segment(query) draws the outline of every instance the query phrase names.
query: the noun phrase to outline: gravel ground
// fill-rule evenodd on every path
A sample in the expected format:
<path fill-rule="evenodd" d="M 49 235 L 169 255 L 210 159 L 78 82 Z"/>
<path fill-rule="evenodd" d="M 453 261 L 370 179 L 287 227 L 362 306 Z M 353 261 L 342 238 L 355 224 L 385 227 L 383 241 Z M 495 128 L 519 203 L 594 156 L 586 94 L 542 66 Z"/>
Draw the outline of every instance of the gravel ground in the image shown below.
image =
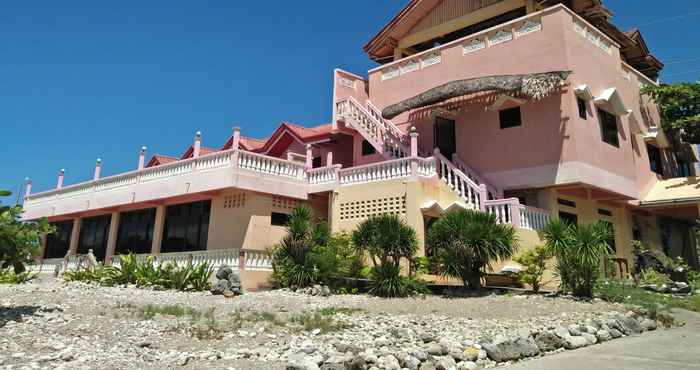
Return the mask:
<path fill-rule="evenodd" d="M 22 285 L 0 285 L 0 368 L 125 369 L 144 368 L 283 369 L 290 360 L 298 362 L 325 360 L 326 364 L 347 362 L 359 353 L 367 359 L 367 364 L 381 365 L 388 353 L 409 353 L 420 357 L 422 352 L 430 352 L 437 343 L 446 351 L 455 346 L 466 352 L 471 346 L 474 351 L 472 363 L 479 367 L 495 366 L 479 344 L 492 338 L 517 335 L 527 337 L 538 331 L 584 322 L 601 321 L 625 310 L 621 306 L 600 302 L 588 303 L 562 298 L 535 296 L 494 295 L 474 298 L 442 298 L 382 299 L 360 295 L 309 296 L 287 291 L 249 293 L 230 299 L 204 292 L 189 293 L 140 289 L 133 287 L 102 287 L 77 283 L 67 283 L 43 276 L 40 281 Z M 177 305 L 201 313 L 181 315 L 159 314 L 151 317 L 143 311 L 147 305 Z"/>

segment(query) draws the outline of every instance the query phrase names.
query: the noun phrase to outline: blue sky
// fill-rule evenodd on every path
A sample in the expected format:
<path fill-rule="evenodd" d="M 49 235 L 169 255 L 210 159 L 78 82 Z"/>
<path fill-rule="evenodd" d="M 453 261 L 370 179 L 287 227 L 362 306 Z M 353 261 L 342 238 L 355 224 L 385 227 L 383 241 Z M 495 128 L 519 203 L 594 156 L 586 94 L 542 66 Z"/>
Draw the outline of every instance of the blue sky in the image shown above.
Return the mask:
<path fill-rule="evenodd" d="M 234 125 L 242 126 L 244 135 L 261 137 L 268 134 L 283 120 L 311 126 L 330 121 L 332 69 L 338 67 L 363 74 L 374 65 L 360 47 L 403 6 L 407 0 L 299 1 L 125 1 L 108 4 L 93 1 L 25 2 L 4 3 L 0 18 L 0 114 L 3 141 L 0 150 L 0 187 L 16 191 L 26 175 L 33 179 L 35 192 L 54 187 L 58 170 L 66 167 L 66 184 L 91 179 L 95 158 L 103 159 L 103 176 L 135 169 L 139 147 L 147 145 L 150 153 L 179 155 L 191 143 L 195 130 L 203 131 L 203 146 L 222 146 Z M 667 65 L 664 81 L 695 80 L 700 76 L 700 49 L 691 41 L 699 38 L 700 4 L 697 0 L 645 1 L 605 0 L 606 5 L 615 13 L 614 20 L 624 30 L 640 24 L 650 49 L 664 62 L 680 62 Z M 698 72 L 675 75 L 692 69 Z M 665 20 L 685 13 L 685 17 Z"/>

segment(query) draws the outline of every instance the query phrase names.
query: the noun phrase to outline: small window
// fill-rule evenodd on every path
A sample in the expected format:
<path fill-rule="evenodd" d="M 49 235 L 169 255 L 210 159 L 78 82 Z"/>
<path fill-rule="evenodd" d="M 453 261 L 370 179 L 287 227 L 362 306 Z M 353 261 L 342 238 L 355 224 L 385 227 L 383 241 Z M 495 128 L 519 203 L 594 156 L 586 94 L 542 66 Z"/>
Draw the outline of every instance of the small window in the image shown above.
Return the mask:
<path fill-rule="evenodd" d="M 362 143 L 362 155 L 365 156 L 371 155 L 376 153 L 376 149 L 372 146 L 373 145 L 366 140 L 363 140 Z"/>
<path fill-rule="evenodd" d="M 612 212 L 610 210 L 604 209 L 598 209 L 598 214 L 601 215 L 605 216 L 612 217 Z"/>
<path fill-rule="evenodd" d="M 579 117 L 583 119 L 587 119 L 587 105 L 585 100 L 579 97 L 576 98 L 577 104 Z"/>
<path fill-rule="evenodd" d="M 322 160 L 320 156 L 319 156 L 312 158 L 312 168 L 317 168 L 322 167 Z"/>
<path fill-rule="evenodd" d="M 506 109 L 499 111 L 499 115 L 500 127 L 502 129 L 520 126 L 522 125 L 521 114 L 520 107 L 516 107 L 512 108 Z"/>
<path fill-rule="evenodd" d="M 647 144 L 646 146 L 648 154 L 650 166 L 650 170 L 660 175 L 663 175 L 663 168 L 661 158 L 661 154 L 660 149 L 652 145 Z"/>
<path fill-rule="evenodd" d="M 601 137 L 604 142 L 619 148 L 619 141 L 617 123 L 617 118 L 613 115 L 601 109 L 598 109 L 598 114 L 600 125 Z"/>
<path fill-rule="evenodd" d="M 271 212 L 271 225 L 274 226 L 287 226 L 290 216 L 287 214 L 275 212 Z"/>
<path fill-rule="evenodd" d="M 557 201 L 558 204 L 574 208 L 576 207 L 576 203 L 573 201 L 567 200 L 562 198 L 558 198 Z"/>
<path fill-rule="evenodd" d="M 567 212 L 561 211 L 559 213 L 559 217 L 562 221 L 571 225 L 577 225 L 578 221 L 578 216 L 575 214 Z"/>

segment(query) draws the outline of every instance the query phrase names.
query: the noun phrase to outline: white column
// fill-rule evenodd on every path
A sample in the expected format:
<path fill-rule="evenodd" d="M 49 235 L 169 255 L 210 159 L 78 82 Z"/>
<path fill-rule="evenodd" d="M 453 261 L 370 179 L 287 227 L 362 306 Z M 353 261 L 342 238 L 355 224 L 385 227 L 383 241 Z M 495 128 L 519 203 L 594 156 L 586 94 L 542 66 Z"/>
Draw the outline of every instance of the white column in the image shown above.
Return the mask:
<path fill-rule="evenodd" d="M 163 236 L 164 229 L 165 215 L 165 205 L 159 205 L 156 209 L 156 213 L 155 217 L 152 243 L 151 252 L 152 255 L 156 255 L 160 254 L 161 245 Z"/>
<path fill-rule="evenodd" d="M 306 163 L 305 165 L 307 169 L 311 169 L 313 167 L 313 163 L 312 146 L 309 144 L 307 144 L 306 147 Z"/>
<path fill-rule="evenodd" d="M 93 180 L 97 180 L 100 178 L 101 170 L 101 160 L 99 157 L 96 161 L 94 172 Z"/>
<path fill-rule="evenodd" d="M 144 168 L 145 162 L 145 158 L 147 147 L 143 145 L 139 154 L 138 166 L 138 170 L 142 170 Z"/>
<path fill-rule="evenodd" d="M 65 173 L 65 169 L 61 169 L 59 172 L 57 182 L 56 189 L 59 190 L 63 187 L 64 177 Z"/>
<path fill-rule="evenodd" d="M 199 157 L 201 148 L 201 132 L 197 131 L 195 135 L 194 143 L 193 148 L 193 157 Z"/>
<path fill-rule="evenodd" d="M 82 219 L 78 217 L 73 220 L 73 224 L 70 241 L 69 248 L 69 255 L 76 255 L 77 251 L 80 233 L 81 226 L 82 222 Z"/>
<path fill-rule="evenodd" d="M 111 215 L 111 219 L 108 237 L 104 264 L 109 263 L 110 265 L 114 256 L 118 237 L 118 232 L 120 220 L 120 212 L 113 212 Z"/>
<path fill-rule="evenodd" d="M 24 198 L 25 196 L 25 198 L 31 195 L 32 186 L 32 182 L 30 178 L 26 176 L 25 181 L 26 185 L 25 190 Z"/>

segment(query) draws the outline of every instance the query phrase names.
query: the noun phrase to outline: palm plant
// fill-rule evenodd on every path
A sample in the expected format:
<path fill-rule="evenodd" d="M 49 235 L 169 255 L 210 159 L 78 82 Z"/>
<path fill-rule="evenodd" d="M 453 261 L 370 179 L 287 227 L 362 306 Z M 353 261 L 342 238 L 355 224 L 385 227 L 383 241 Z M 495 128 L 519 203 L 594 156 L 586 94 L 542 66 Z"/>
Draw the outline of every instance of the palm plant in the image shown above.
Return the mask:
<path fill-rule="evenodd" d="M 480 289 L 482 276 L 486 267 L 491 267 L 492 262 L 509 258 L 514 254 L 518 247 L 518 243 L 513 227 L 506 224 L 498 224 L 495 216 L 487 213 L 462 209 L 445 215 L 433 224 L 427 233 L 427 244 L 434 252 L 442 268 L 442 275 L 461 279 L 465 286 L 471 289 Z"/>
<path fill-rule="evenodd" d="M 272 252 L 273 262 L 273 277 L 281 286 L 294 286 L 303 287 L 311 285 L 315 282 L 316 270 L 313 262 L 310 257 L 316 236 L 314 232 L 315 228 L 311 221 L 311 211 L 308 207 L 302 206 L 298 206 L 293 209 L 287 224 L 287 233 L 279 245 L 274 248 Z"/>
<path fill-rule="evenodd" d="M 595 284 L 600 274 L 600 268 L 603 260 L 612 252 L 608 242 L 612 236 L 612 232 L 608 224 L 601 222 L 586 224 L 574 225 L 558 219 L 552 219 L 544 228 L 541 235 L 545 242 L 546 246 L 556 258 L 556 272 L 561 281 L 561 287 L 577 296 L 586 297 L 592 297 Z"/>

